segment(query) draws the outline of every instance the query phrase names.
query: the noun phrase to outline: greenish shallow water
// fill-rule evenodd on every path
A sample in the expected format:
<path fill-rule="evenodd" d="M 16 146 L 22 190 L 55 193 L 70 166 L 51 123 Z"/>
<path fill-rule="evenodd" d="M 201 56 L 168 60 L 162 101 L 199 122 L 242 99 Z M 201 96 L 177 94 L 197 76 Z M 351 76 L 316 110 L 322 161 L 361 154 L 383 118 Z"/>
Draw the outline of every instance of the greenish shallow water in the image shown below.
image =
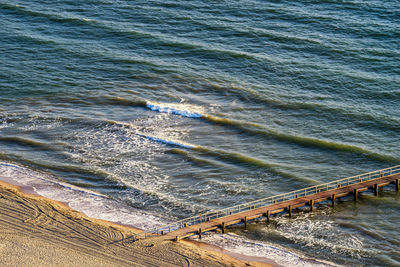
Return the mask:
<path fill-rule="evenodd" d="M 400 5 L 397 1 L 184 1 L 0 1 L 0 177 L 19 177 L 19 183 L 32 185 L 40 194 L 68 202 L 73 207 L 93 216 L 138 226 L 146 229 L 195 214 L 399 164 L 400 100 Z M 312 258 L 347 265 L 395 266 L 400 264 L 398 219 L 400 208 L 399 196 L 390 187 L 378 199 L 365 194 L 358 203 L 344 202 L 333 209 L 323 205 L 314 214 L 300 213 L 293 219 L 279 218 L 269 225 L 252 225 L 250 231 L 235 229 L 231 235 L 206 237 L 207 241 L 240 253 L 274 258 L 279 264 L 297 266 L 317 264 L 304 259 Z"/>

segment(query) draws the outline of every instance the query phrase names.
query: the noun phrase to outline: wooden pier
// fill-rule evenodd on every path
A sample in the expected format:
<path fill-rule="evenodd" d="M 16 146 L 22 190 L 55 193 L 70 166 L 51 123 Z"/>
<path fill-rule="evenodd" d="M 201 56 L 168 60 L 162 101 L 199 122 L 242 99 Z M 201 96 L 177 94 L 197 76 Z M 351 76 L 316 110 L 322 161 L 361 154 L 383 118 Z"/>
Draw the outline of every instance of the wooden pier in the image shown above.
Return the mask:
<path fill-rule="evenodd" d="M 195 235 L 199 235 L 200 239 L 203 232 L 219 229 L 224 233 L 227 226 L 242 223 L 247 226 L 248 221 L 264 216 L 268 222 L 272 214 L 285 212 L 291 217 L 294 209 L 306 206 L 313 212 L 316 203 L 324 201 L 330 201 L 333 207 L 335 204 L 335 200 L 341 197 L 352 195 L 356 202 L 359 193 L 368 190 L 373 190 L 376 197 L 381 187 L 391 184 L 395 184 L 395 190 L 399 192 L 400 182 L 400 166 L 394 167 L 360 175 L 347 178 L 320 185 L 314 186 L 267 198 L 204 214 L 185 219 L 166 226 L 139 234 L 136 238 L 145 238 L 148 236 L 163 235 L 163 238 L 177 240 Z"/>

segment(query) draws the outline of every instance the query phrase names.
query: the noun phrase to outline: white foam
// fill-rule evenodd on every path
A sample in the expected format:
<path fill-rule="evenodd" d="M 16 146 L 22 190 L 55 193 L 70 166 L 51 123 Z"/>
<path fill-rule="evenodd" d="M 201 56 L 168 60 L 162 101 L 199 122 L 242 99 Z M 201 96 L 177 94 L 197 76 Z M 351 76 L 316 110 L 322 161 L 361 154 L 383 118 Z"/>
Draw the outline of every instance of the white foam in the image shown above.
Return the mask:
<path fill-rule="evenodd" d="M 144 211 L 138 210 L 109 198 L 107 196 L 60 181 L 48 174 L 29 169 L 25 167 L 5 162 L 0 162 L 0 179 L 16 181 L 20 185 L 24 185 L 32 188 L 38 194 L 54 200 L 66 203 L 72 208 L 84 213 L 90 217 L 107 220 L 113 222 L 133 226 L 142 229 L 147 229 L 154 228 L 166 223 L 159 218 Z"/>
<path fill-rule="evenodd" d="M 200 118 L 204 116 L 199 112 L 194 112 L 189 109 L 193 109 L 193 107 L 185 104 L 164 104 L 160 103 L 146 102 L 146 107 L 154 111 L 160 112 L 162 113 L 166 113 L 178 115 L 191 118 Z"/>
<path fill-rule="evenodd" d="M 130 133 L 154 142 L 170 145 L 182 147 L 191 149 L 196 147 L 198 146 L 189 143 L 178 140 L 172 139 L 169 137 L 163 137 L 146 134 L 141 132 L 137 130 L 133 124 L 129 123 L 122 122 L 116 121 L 110 121 L 112 124 L 119 125 L 126 127 L 128 128 L 126 129 L 133 130 Z"/>
<path fill-rule="evenodd" d="M 138 135 L 147 139 L 153 141 L 169 145 L 177 146 L 191 149 L 197 147 L 195 145 L 184 142 L 181 141 L 164 139 L 159 137 L 151 136 L 142 134 L 138 134 Z"/>
<path fill-rule="evenodd" d="M 287 243 L 297 244 L 305 251 L 323 250 L 333 256 L 330 258 L 339 258 L 344 255 L 354 258 L 358 258 L 368 256 L 368 251 L 363 247 L 364 242 L 362 237 L 348 230 L 344 231 L 334 220 L 330 219 L 324 211 L 314 213 L 307 213 L 301 214 L 293 218 L 280 217 L 273 225 L 267 226 L 257 230 L 263 232 L 262 236 L 266 237 L 269 235 L 283 240 Z M 262 257 L 270 259 L 283 266 L 337 266 L 335 263 L 312 258 L 302 254 L 302 252 L 289 249 L 264 241 L 255 241 L 233 233 L 229 233 L 224 235 L 205 235 L 202 240 L 203 241 L 235 253 L 249 256 Z"/>
<path fill-rule="evenodd" d="M 12 123 L 8 123 L 6 119 L 5 118 L 1 118 L 3 119 L 0 119 L 0 129 L 1 129 L 13 126 L 13 125 Z"/>
<path fill-rule="evenodd" d="M 308 247 L 314 249 L 323 249 L 327 250 L 332 254 L 339 255 L 349 255 L 356 258 L 363 254 L 364 255 L 368 254 L 363 245 L 363 237 L 351 232 L 345 231 L 323 211 L 316 214 L 309 213 L 305 213 L 295 218 L 290 219 L 283 217 L 278 220 L 275 227 L 267 227 L 263 228 L 264 232 L 284 237 L 286 239 L 291 240 L 291 242 L 300 244 L 304 247 Z M 318 214 L 323 216 L 323 218 L 311 218 L 318 216 Z"/>
<path fill-rule="evenodd" d="M 260 257 L 272 260 L 278 264 L 285 266 L 300 267 L 327 266 L 339 266 L 332 263 L 311 258 L 301 254 L 300 252 L 294 252 L 280 246 L 266 242 L 261 242 L 250 240 L 242 236 L 237 235 L 233 233 L 229 233 L 225 234 L 215 234 L 205 235 L 202 237 L 202 241 L 222 248 L 228 251 L 238 254 L 254 257 Z"/>

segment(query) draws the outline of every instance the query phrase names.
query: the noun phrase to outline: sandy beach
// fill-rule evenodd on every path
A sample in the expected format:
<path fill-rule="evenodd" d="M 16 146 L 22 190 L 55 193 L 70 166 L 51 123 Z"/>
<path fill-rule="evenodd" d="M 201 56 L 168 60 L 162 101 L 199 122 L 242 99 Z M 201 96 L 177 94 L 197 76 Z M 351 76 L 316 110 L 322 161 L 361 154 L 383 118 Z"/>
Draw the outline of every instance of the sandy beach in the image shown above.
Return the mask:
<path fill-rule="evenodd" d="M 264 263 L 240 260 L 215 249 L 205 249 L 191 242 L 183 241 L 184 242 L 163 241 L 157 238 L 153 238 L 134 242 L 131 237 L 140 230 L 115 224 L 101 220 L 90 218 L 79 212 L 73 210 L 64 204 L 35 195 L 22 192 L 20 188 L 0 181 L 0 260 L 3 266 L 151 266 L 271 266 Z"/>

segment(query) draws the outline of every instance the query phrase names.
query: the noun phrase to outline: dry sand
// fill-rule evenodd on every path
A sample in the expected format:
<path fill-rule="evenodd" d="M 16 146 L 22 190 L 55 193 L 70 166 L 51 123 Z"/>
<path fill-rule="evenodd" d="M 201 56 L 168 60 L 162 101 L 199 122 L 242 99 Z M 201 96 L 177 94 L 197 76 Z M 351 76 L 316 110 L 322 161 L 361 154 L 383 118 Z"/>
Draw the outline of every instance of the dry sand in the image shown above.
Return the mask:
<path fill-rule="evenodd" d="M 189 242 L 180 242 L 168 241 L 155 238 L 133 242 L 132 236 L 139 230 L 104 221 L 90 218 L 79 212 L 75 211 L 63 204 L 43 197 L 22 192 L 20 188 L 0 181 L 0 260 L 1 266 L 271 266 L 264 263 L 240 260 L 212 249 L 208 250 L 202 248 Z"/>

